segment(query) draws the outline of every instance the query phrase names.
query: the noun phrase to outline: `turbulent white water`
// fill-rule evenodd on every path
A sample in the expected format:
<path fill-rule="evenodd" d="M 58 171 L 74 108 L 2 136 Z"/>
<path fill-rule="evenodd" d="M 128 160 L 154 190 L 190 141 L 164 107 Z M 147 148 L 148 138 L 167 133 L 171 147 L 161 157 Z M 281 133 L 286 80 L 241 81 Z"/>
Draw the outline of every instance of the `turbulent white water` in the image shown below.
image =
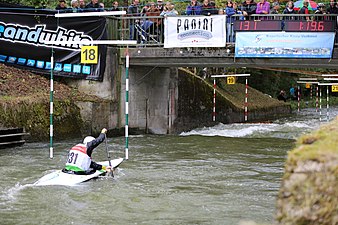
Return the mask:
<path fill-rule="evenodd" d="M 263 137 L 283 138 L 288 139 L 295 139 L 300 135 L 308 132 L 312 130 L 316 129 L 321 125 L 327 123 L 327 119 L 326 114 L 324 116 L 323 113 L 320 121 L 319 118 L 319 113 L 314 109 L 306 109 L 295 115 L 291 117 L 277 120 L 270 123 L 246 123 L 224 124 L 221 123 L 213 127 L 206 127 L 193 130 L 188 132 L 184 132 L 179 135 L 184 136 L 194 135 L 211 136 L 236 137 L 256 138 Z M 329 120 L 332 120 L 337 114 L 337 108 L 330 108 Z"/>

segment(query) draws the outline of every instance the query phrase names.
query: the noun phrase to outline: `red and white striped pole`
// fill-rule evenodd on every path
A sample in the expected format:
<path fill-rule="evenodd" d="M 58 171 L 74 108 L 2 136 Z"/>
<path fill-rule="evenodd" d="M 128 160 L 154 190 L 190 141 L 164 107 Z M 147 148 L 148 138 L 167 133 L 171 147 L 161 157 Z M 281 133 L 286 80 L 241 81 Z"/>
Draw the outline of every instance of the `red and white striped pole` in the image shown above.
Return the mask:
<path fill-rule="evenodd" d="M 244 111 L 245 121 L 249 120 L 248 119 L 248 80 L 246 76 L 245 85 L 245 98 Z"/>
<path fill-rule="evenodd" d="M 327 121 L 329 121 L 329 86 L 327 86 Z"/>
<path fill-rule="evenodd" d="M 316 112 L 318 112 L 318 97 L 319 85 L 317 85 L 316 90 Z"/>
<path fill-rule="evenodd" d="M 214 77 L 213 86 L 213 121 L 215 121 L 216 111 L 216 80 Z"/>
<path fill-rule="evenodd" d="M 321 122 L 321 117 L 322 109 L 321 111 L 322 107 L 322 103 L 321 105 L 322 101 L 322 91 L 320 87 L 319 93 L 319 97 L 320 95 L 319 100 L 319 104 L 320 102 L 319 107 L 319 119 Z"/>
<path fill-rule="evenodd" d="M 298 85 L 297 95 L 298 103 L 298 112 L 300 112 L 300 86 Z"/>

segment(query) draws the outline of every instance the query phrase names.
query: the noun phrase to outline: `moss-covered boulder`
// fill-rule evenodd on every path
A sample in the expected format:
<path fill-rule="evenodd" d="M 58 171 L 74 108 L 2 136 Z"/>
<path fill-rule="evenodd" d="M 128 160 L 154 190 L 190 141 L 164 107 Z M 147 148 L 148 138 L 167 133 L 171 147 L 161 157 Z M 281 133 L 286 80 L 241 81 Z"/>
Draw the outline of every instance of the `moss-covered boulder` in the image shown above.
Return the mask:
<path fill-rule="evenodd" d="M 287 225 L 338 225 L 338 118 L 314 132 L 300 138 L 296 148 L 289 152 L 287 161 L 285 167 L 285 173 L 283 179 L 281 188 L 279 192 L 277 203 L 277 220 L 280 224 Z"/>

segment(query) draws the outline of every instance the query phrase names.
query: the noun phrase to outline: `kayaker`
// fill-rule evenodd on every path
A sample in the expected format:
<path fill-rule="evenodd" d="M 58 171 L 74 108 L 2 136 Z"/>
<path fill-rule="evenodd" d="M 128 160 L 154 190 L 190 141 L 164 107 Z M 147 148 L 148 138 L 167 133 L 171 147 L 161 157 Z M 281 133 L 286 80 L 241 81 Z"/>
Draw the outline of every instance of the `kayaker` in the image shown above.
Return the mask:
<path fill-rule="evenodd" d="M 83 143 L 78 144 L 72 147 L 69 152 L 68 157 L 65 168 L 62 171 L 66 173 L 81 175 L 86 175 L 94 173 L 97 170 L 104 170 L 108 173 L 111 169 L 111 167 L 98 164 L 91 160 L 91 156 L 95 148 L 105 140 L 107 129 L 103 128 L 100 134 L 96 139 L 92 136 L 88 136 L 84 138 Z"/>

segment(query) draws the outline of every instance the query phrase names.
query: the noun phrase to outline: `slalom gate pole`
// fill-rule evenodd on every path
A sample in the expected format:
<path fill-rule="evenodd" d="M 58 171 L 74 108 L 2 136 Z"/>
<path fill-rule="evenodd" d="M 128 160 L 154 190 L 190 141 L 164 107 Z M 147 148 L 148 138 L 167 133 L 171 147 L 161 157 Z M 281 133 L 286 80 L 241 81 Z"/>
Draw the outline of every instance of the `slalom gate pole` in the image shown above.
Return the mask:
<path fill-rule="evenodd" d="M 297 93 L 298 107 L 298 112 L 300 112 L 300 85 L 298 85 L 298 86 L 297 90 L 298 88 Z"/>
<path fill-rule="evenodd" d="M 245 85 L 245 99 L 244 108 L 245 122 L 248 120 L 248 80 L 246 76 Z"/>
<path fill-rule="evenodd" d="M 126 84 L 125 103 L 125 158 L 127 161 L 129 156 L 128 143 L 128 139 L 129 121 L 129 117 L 128 119 L 129 113 L 129 55 L 128 46 L 126 49 L 126 75 L 125 80 Z"/>
<path fill-rule="evenodd" d="M 49 151 L 50 159 L 54 158 L 53 157 L 53 94 L 54 90 L 53 83 L 53 70 L 54 60 L 53 53 L 53 49 L 52 47 L 51 61 L 50 78 L 50 144 Z"/>
<path fill-rule="evenodd" d="M 319 85 L 317 85 L 316 90 L 316 112 L 318 112 L 318 95 Z"/>
<path fill-rule="evenodd" d="M 329 86 L 327 86 L 327 121 L 329 121 Z"/>
<path fill-rule="evenodd" d="M 213 121 L 215 121 L 216 109 L 216 80 L 214 77 L 213 84 Z"/>
<path fill-rule="evenodd" d="M 319 103 L 319 119 L 321 122 L 321 116 L 322 112 L 321 108 L 322 110 L 322 91 L 320 87 L 319 96 L 320 96 L 319 101 L 320 105 Z"/>

